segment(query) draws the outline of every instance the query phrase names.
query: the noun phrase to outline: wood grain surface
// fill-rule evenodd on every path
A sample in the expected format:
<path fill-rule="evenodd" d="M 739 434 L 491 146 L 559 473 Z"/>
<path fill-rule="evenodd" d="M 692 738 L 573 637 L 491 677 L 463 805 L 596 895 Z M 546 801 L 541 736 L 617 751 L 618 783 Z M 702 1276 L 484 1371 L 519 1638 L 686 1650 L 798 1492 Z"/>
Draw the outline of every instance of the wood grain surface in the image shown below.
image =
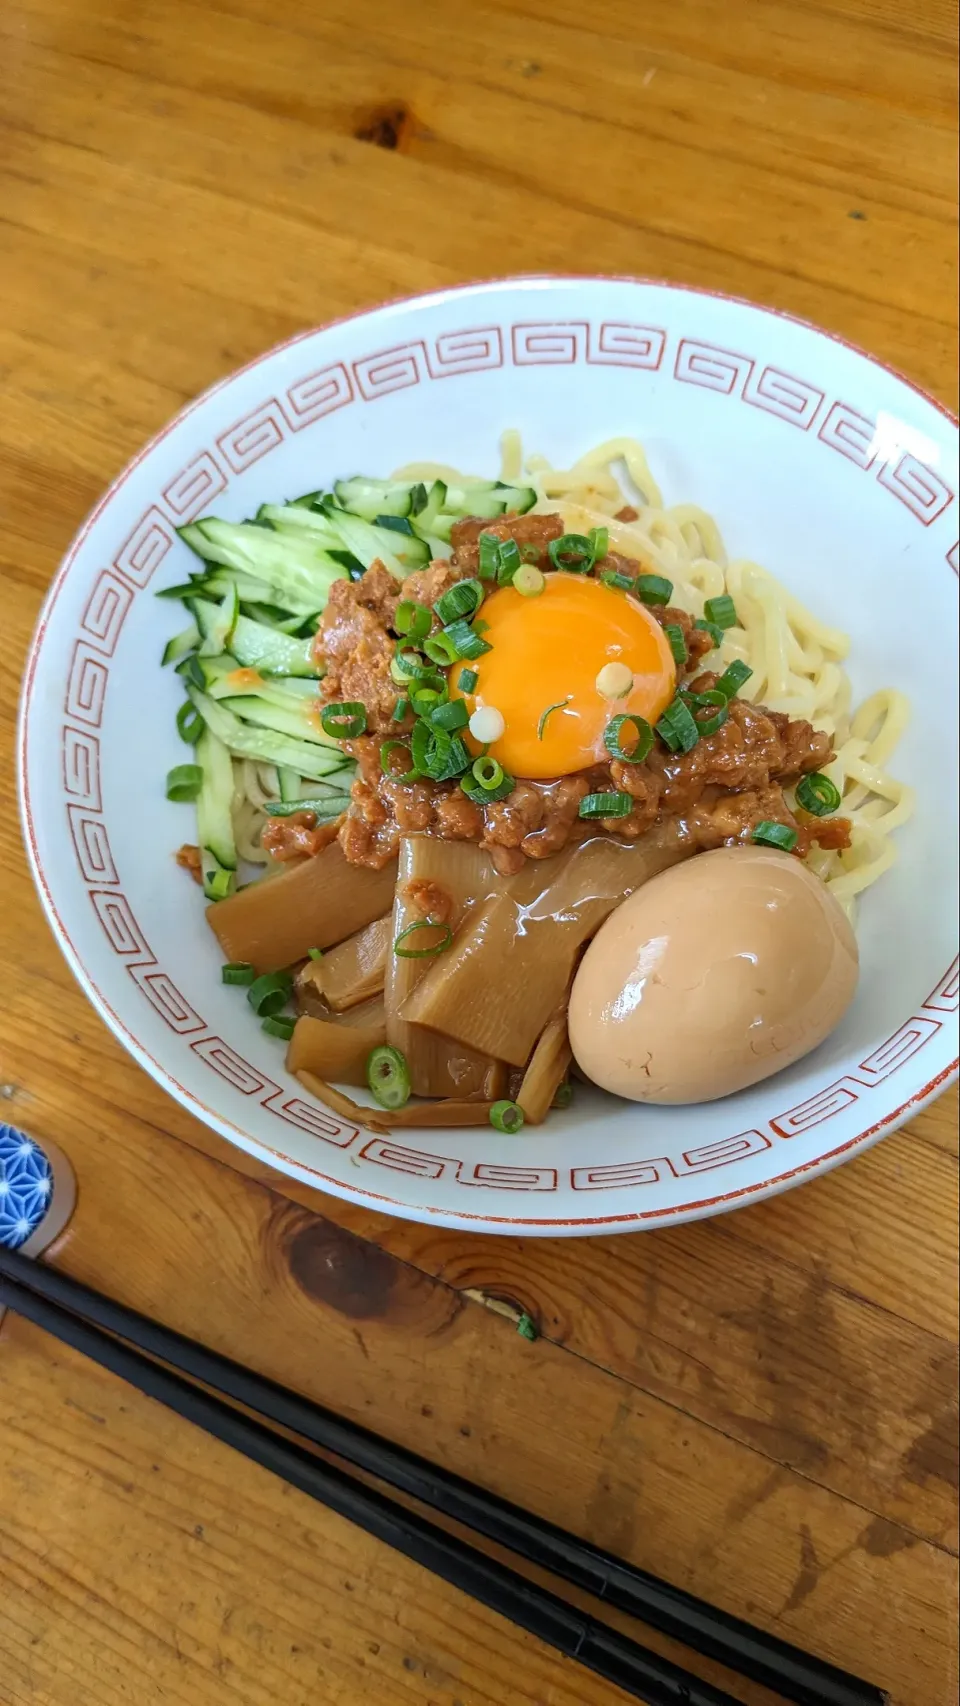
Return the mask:
<path fill-rule="evenodd" d="M 956 406 L 954 0 L 630 0 L 419 3 L 412 0 L 213 0 L 7 0 L 0 12 L 0 606 L 3 628 L 0 968 L 0 1115 L 67 1150 L 80 1181 L 79 1208 L 55 1258 L 67 1269 L 689 1588 L 887 1686 L 897 1706 L 951 1706 L 956 1700 L 957 1099 L 949 1095 L 863 1157 L 803 1189 L 713 1222 L 623 1238 L 558 1243 L 490 1238 L 411 1225 L 317 1196 L 230 1149 L 161 1094 L 87 1007 L 49 935 L 25 869 L 12 802 L 15 684 L 44 590 L 78 522 L 133 453 L 185 400 L 277 340 L 382 297 L 509 271 L 564 269 L 658 275 L 730 291 L 807 316 L 865 346 Z M 0 1330 L 0 1706 L 612 1706 L 625 1698 L 10 1316 Z M 541 1326 L 534 1345 L 513 1330 L 520 1309 Z M 743 1685 L 750 1706 L 772 1699 Z"/>

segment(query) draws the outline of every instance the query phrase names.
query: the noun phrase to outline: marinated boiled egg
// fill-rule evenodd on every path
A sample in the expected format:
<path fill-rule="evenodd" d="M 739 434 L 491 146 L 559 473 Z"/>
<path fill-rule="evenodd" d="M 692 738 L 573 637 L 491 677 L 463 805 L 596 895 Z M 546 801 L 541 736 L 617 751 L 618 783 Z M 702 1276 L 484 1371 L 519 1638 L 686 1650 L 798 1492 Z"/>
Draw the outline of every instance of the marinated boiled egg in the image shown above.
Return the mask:
<path fill-rule="evenodd" d="M 570 1043 L 581 1071 L 601 1087 L 629 1100 L 666 1104 L 710 1101 L 748 1087 L 796 1061 L 820 1043 L 838 1023 L 853 998 L 858 978 L 858 950 L 850 923 L 829 890 L 799 859 L 772 849 L 732 846 L 700 855 L 655 877 L 629 897 L 605 922 L 585 954 L 573 985 L 569 1010 Z"/>
<path fill-rule="evenodd" d="M 536 596 L 525 596 L 506 586 L 485 599 L 480 614 L 487 627 L 482 636 L 492 648 L 469 666 L 479 677 L 473 693 L 462 695 L 457 685 L 464 665 L 454 665 L 449 674 L 451 695 L 466 697 L 470 710 L 489 707 L 503 716 L 503 734 L 490 745 L 491 754 L 512 776 L 530 779 L 552 778 L 580 771 L 604 758 L 603 733 L 612 716 L 630 712 L 654 723 L 675 695 L 676 667 L 664 631 L 649 611 L 632 597 L 591 578 L 560 572 L 545 576 L 543 590 Z"/>

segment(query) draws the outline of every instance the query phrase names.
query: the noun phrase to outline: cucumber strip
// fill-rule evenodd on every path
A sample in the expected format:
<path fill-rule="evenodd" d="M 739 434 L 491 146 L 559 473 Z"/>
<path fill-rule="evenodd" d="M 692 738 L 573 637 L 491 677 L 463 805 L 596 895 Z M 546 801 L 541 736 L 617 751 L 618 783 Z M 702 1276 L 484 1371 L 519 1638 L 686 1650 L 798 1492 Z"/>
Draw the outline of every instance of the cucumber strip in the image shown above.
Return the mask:
<path fill-rule="evenodd" d="M 231 810 L 234 787 L 233 766 L 227 746 L 206 726 L 201 734 L 195 748 L 196 760 L 204 775 L 197 803 L 197 819 L 198 839 L 202 855 L 205 893 L 212 894 L 208 878 L 215 873 L 209 872 L 205 856 L 211 853 L 218 869 L 236 871 L 237 857 Z"/>
<path fill-rule="evenodd" d="M 235 583 L 242 606 L 258 606 L 276 600 L 276 608 L 283 610 L 285 620 L 289 613 L 296 613 L 301 621 L 319 616 L 319 599 L 314 595 L 299 595 L 266 579 L 258 579 L 221 568 L 195 585 L 191 595 L 209 599 L 222 597 Z"/>
<path fill-rule="evenodd" d="M 245 724 L 221 703 L 216 702 L 192 684 L 188 689 L 189 697 L 211 731 L 237 756 L 293 769 L 307 780 L 319 781 L 336 772 L 352 775 L 353 765 L 343 754 L 331 748 L 313 744 Z"/>
<path fill-rule="evenodd" d="M 436 520 L 446 507 L 447 485 L 443 480 L 434 480 L 425 495 L 425 502 L 413 514 L 413 521 L 416 530 L 423 538 L 433 531 Z"/>
<path fill-rule="evenodd" d="M 344 577 L 345 570 L 309 537 L 283 533 L 252 523 L 231 523 L 210 517 L 178 529 L 180 536 L 198 555 L 268 584 L 279 594 L 274 601 L 287 605 L 287 594 L 315 600 L 314 609 L 323 610 L 331 583 L 336 579 Z"/>
<path fill-rule="evenodd" d="M 533 488 L 521 487 L 515 487 L 498 484 L 496 489 L 499 495 L 505 498 L 507 510 L 518 514 L 524 514 L 535 504 L 537 495 Z"/>
<path fill-rule="evenodd" d="M 351 802 L 351 794 L 347 791 L 320 795 L 311 794 L 292 802 L 277 801 L 268 803 L 264 810 L 269 817 L 287 817 L 301 811 L 312 812 L 319 821 L 328 821 L 338 816 L 348 808 Z"/>
<path fill-rule="evenodd" d="M 218 656 L 227 650 L 240 614 L 237 586 L 233 583 L 225 596 L 213 619 L 205 622 L 198 655 L 202 658 Z"/>
<path fill-rule="evenodd" d="M 425 543 L 417 535 L 406 536 L 372 525 L 360 517 L 331 507 L 326 513 L 339 532 L 343 545 L 359 559 L 366 570 L 378 558 L 397 579 L 403 579 L 428 562 L 428 551 Z"/>
<path fill-rule="evenodd" d="M 162 667 L 178 662 L 196 649 L 200 642 L 201 637 L 196 623 L 192 625 L 167 642 L 162 655 L 161 661 Z"/>
<path fill-rule="evenodd" d="M 311 539 L 323 548 L 337 547 L 340 542 L 335 531 L 323 514 L 299 504 L 276 505 L 264 504 L 258 512 L 256 520 L 268 522 L 273 529 L 282 533 L 288 531 L 297 536 Z"/>
<path fill-rule="evenodd" d="M 296 715 L 316 707 L 316 683 L 308 681 L 295 681 L 287 678 L 270 679 L 253 670 L 238 668 L 231 659 L 232 668 L 220 674 L 207 676 L 206 690 L 215 701 L 222 702 L 237 699 L 257 698 Z M 307 688 L 307 693 L 299 692 L 298 688 Z"/>
<path fill-rule="evenodd" d="M 302 787 L 301 778 L 298 772 L 287 767 L 280 767 L 278 771 L 278 788 L 280 799 L 284 802 L 292 802 L 302 797 Z"/>
<path fill-rule="evenodd" d="M 361 475 L 350 479 L 337 481 L 334 486 L 334 494 L 341 508 L 369 522 L 373 522 L 380 513 L 404 518 L 410 514 L 414 488 L 411 484 L 367 479 Z"/>
<path fill-rule="evenodd" d="M 177 584 L 171 587 L 161 589 L 153 593 L 155 597 L 167 600 L 184 600 L 197 594 L 200 590 L 205 578 L 203 575 L 194 576 L 187 582 Z"/>
<path fill-rule="evenodd" d="M 293 639 L 276 629 L 252 620 L 242 614 L 237 617 L 231 640 L 232 655 L 242 667 L 256 669 L 263 675 L 318 678 L 319 672 L 313 657 L 313 639 Z M 202 635 L 216 620 L 219 607 L 201 599 L 191 601 L 191 610 Z"/>
<path fill-rule="evenodd" d="M 334 753 L 338 762 L 343 762 L 344 754 L 341 747 L 330 739 L 323 731 L 318 713 L 303 702 L 285 698 L 275 690 L 271 693 L 225 696 L 216 700 L 218 704 L 243 721 L 298 740 L 317 744 Z"/>

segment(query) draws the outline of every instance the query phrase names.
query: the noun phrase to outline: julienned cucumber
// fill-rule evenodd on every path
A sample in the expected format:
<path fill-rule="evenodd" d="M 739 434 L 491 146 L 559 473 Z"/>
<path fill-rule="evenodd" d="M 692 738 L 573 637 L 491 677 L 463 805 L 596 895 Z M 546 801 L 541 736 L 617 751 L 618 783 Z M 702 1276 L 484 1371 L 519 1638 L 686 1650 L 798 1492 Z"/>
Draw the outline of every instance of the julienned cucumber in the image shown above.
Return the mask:
<path fill-rule="evenodd" d="M 296 639 L 241 614 L 235 623 L 230 644 L 231 653 L 239 665 L 256 670 L 264 675 L 318 678 L 319 673 L 313 654 L 313 639 Z M 206 637 L 218 620 L 219 606 L 199 598 L 189 600 L 189 606 L 202 636 Z"/>
<path fill-rule="evenodd" d="M 221 703 L 214 700 L 191 684 L 188 689 L 189 698 L 203 718 L 206 725 L 235 756 L 295 770 L 301 777 L 318 781 L 340 770 L 349 769 L 352 773 L 352 765 L 338 749 L 305 741 L 263 728 L 251 727 Z"/>
<path fill-rule="evenodd" d="M 230 523 L 210 516 L 178 529 L 180 536 L 199 556 L 265 582 L 282 595 L 285 589 L 302 598 L 313 598 L 318 611 L 324 608 L 331 583 L 346 576 L 346 570 L 306 533 L 302 536 L 251 523 Z"/>
<path fill-rule="evenodd" d="M 196 761 L 201 767 L 203 779 L 196 805 L 198 841 L 200 845 L 204 891 L 210 899 L 224 898 L 218 878 L 219 871 L 234 872 L 238 863 L 233 829 L 231 808 L 234 785 L 232 761 L 227 746 L 206 726 L 196 744 Z"/>

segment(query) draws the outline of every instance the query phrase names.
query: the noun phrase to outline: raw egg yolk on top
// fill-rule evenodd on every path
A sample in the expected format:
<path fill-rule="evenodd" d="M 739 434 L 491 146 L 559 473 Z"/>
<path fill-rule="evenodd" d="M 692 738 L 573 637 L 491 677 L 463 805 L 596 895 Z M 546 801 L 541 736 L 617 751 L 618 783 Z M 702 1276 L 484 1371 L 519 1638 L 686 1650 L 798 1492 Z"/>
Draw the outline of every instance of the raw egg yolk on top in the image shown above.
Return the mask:
<path fill-rule="evenodd" d="M 505 719 L 505 732 L 490 748 L 491 755 L 514 777 L 536 780 L 572 774 L 605 759 L 604 730 L 614 716 L 630 712 L 653 724 L 672 700 L 676 684 L 676 668 L 664 630 L 646 608 L 629 595 L 590 578 L 559 572 L 547 575 L 542 593 L 531 598 L 505 586 L 488 597 L 477 614 L 487 626 L 483 636 L 492 649 L 467 666 L 479 675 L 475 691 L 462 695 L 457 686 L 464 664 L 454 664 L 449 673 L 450 696 L 465 698 L 471 713 L 478 707 L 495 707 Z M 634 685 L 622 699 L 605 698 L 597 688 L 597 676 L 610 663 L 627 665 Z"/>

